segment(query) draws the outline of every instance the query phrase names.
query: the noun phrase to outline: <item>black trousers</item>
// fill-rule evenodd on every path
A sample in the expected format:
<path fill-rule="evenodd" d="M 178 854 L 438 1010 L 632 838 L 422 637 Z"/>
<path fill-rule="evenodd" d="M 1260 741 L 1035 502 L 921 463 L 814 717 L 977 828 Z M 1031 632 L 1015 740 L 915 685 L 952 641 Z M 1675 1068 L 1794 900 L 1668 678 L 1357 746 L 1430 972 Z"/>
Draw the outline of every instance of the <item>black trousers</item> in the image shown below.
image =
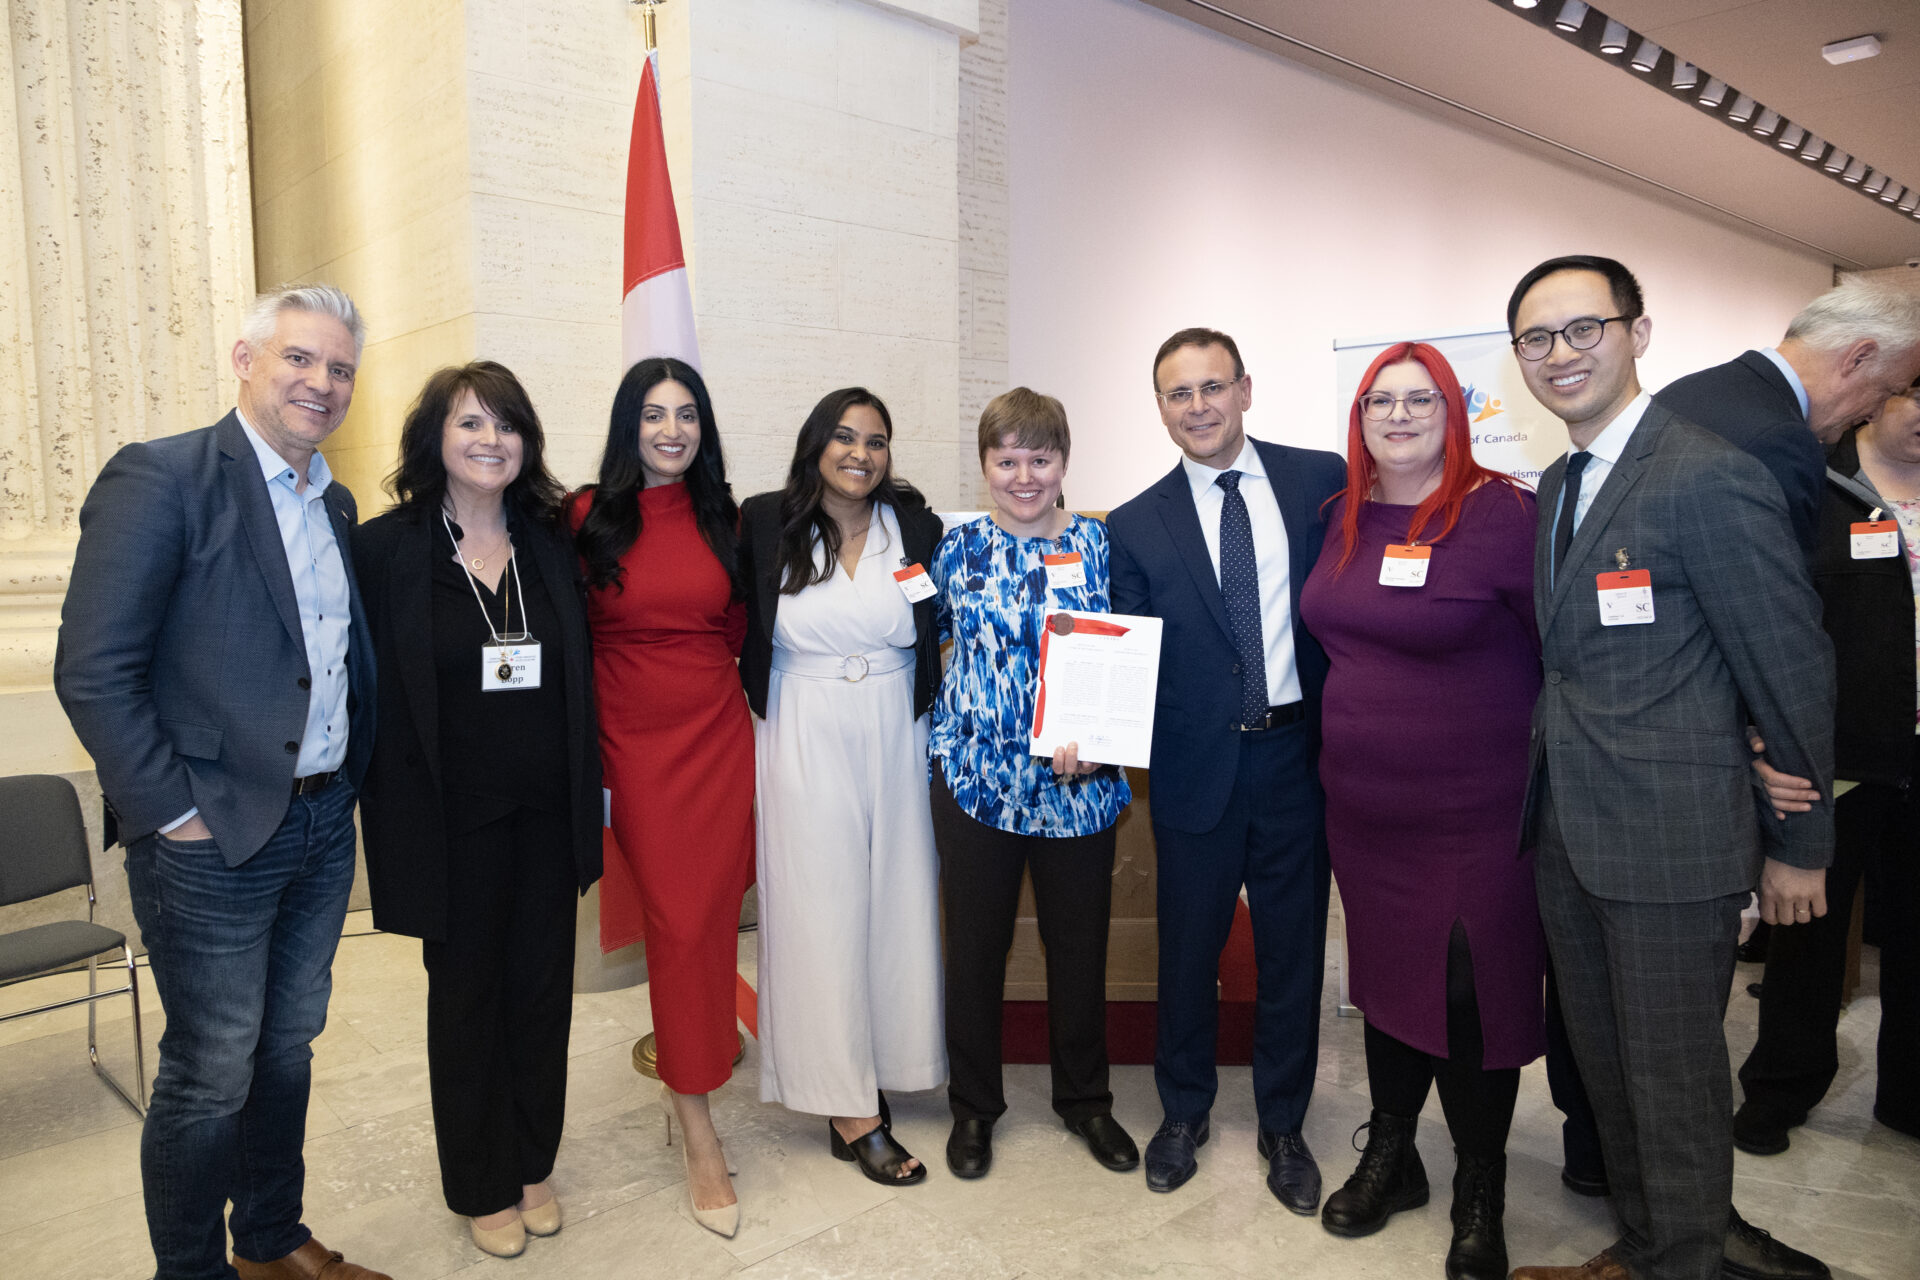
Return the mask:
<path fill-rule="evenodd" d="M 1920 809 L 1911 792 L 1869 783 L 1850 790 L 1835 803 L 1835 859 L 1826 878 L 1827 914 L 1808 923 L 1772 929 L 1761 997 L 1758 1040 L 1738 1073 L 1747 1102 L 1786 1125 L 1800 1124 L 1825 1095 L 1838 1070 L 1836 1031 L 1846 966 L 1846 948 L 1854 897 L 1869 866 L 1875 871 L 1867 880 L 1882 897 L 1883 919 L 1880 980 L 1881 1011 L 1875 1114 L 1884 1124 L 1920 1137 L 1920 873 Z"/>
<path fill-rule="evenodd" d="M 933 771 L 931 797 L 934 830 L 941 863 L 946 946 L 945 1009 L 950 1108 L 955 1118 L 995 1120 L 1006 1110 L 1002 1079 L 1001 1037 L 1006 961 L 1012 940 L 1023 870 L 1031 870 L 1047 975 L 1049 1042 L 1053 1108 L 1069 1125 L 1112 1111 L 1106 1032 L 1105 974 L 1116 836 L 1114 827 L 1086 836 L 1055 838 L 1013 834 L 981 823 L 957 806 L 937 762 Z"/>
<path fill-rule="evenodd" d="M 1469 946 L 1463 926 L 1456 922 L 1450 935 L 1446 975 L 1447 1057 L 1436 1057 L 1408 1045 L 1368 1022 L 1364 1034 L 1372 1104 L 1379 1110 L 1405 1119 L 1419 1116 L 1431 1084 L 1437 1082 L 1446 1121 L 1457 1150 L 1462 1154 L 1495 1158 L 1504 1154 L 1520 1082 L 1519 1068 L 1483 1070 L 1484 1042 Z"/>
<path fill-rule="evenodd" d="M 571 1006 L 576 884 L 567 819 L 522 807 L 476 831 L 449 838 L 448 939 L 422 944 L 428 976 L 428 1050 L 431 1098 L 444 1195 L 452 1212 L 470 1217 L 494 1213 L 518 1203 L 524 1186 L 544 1181 L 552 1171 L 563 1125 Z"/>

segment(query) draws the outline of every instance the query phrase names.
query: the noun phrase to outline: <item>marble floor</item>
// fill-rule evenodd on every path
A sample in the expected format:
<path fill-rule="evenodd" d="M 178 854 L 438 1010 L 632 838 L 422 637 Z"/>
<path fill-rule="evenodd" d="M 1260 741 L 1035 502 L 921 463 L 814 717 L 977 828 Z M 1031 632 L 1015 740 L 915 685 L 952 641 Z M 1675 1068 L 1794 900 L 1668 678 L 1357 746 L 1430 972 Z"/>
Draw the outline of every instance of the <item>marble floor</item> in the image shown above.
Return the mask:
<path fill-rule="evenodd" d="M 483 1256 L 440 1202 L 424 1048 L 424 981 L 415 941 L 373 933 L 365 912 L 352 914 L 338 955 L 330 1027 L 317 1044 L 308 1143 L 307 1221 L 328 1245 L 405 1280 L 445 1277 L 885 1277 L 1064 1280 L 1077 1277 L 1441 1277 L 1452 1157 L 1435 1098 L 1418 1135 L 1436 1195 L 1367 1240 L 1343 1240 L 1281 1209 L 1263 1187 L 1247 1068 L 1226 1069 L 1199 1175 L 1178 1193 L 1153 1195 L 1139 1177 L 1103 1171 L 1047 1109 L 1045 1067 L 1009 1068 L 1010 1111 L 997 1128 L 994 1173 L 976 1183 L 952 1179 L 940 1159 L 949 1120 L 941 1093 L 894 1096 L 895 1133 L 936 1170 L 922 1186 L 889 1190 L 828 1157 L 822 1121 L 758 1103 L 755 1048 L 714 1103 L 719 1126 L 737 1166 L 744 1223 L 730 1242 L 696 1226 L 686 1203 L 679 1147 L 666 1148 L 653 1086 L 630 1069 L 630 1043 L 650 1026 L 644 990 L 579 996 L 574 1009 L 568 1128 L 554 1179 L 568 1226 L 512 1261 Z M 0 1274 L 38 1280 L 132 1280 L 152 1274 L 138 1177 L 138 1121 L 86 1067 L 84 1012 L 73 1009 L 0 1024 Z M 1738 1156 L 1736 1202 L 1750 1220 L 1827 1259 L 1837 1276 L 1913 1280 L 1920 1272 L 1920 1145 L 1870 1121 L 1878 980 L 1870 950 L 1862 990 L 1841 1022 L 1841 1074 L 1829 1099 L 1778 1158 Z M 1526 1070 L 1510 1147 L 1508 1238 L 1516 1261 L 1578 1263 L 1613 1238 L 1606 1204 L 1569 1195 L 1559 1184 L 1558 1119 L 1539 1063 Z M 1359 1020 L 1334 1018 L 1328 993 L 1316 1097 L 1305 1131 L 1333 1187 L 1352 1169 L 1349 1135 L 1368 1113 Z M 1116 1114 L 1143 1143 L 1159 1118 L 1150 1068 L 1115 1069 Z M 1742 965 L 1732 999 L 1728 1033 L 1737 1062 L 1754 1037 L 1755 1003 L 1743 990 L 1759 970 Z M 32 1006 L 84 986 L 83 975 L 62 975 L 0 992 L 0 1012 Z M 100 1025 L 105 1056 L 130 1067 L 129 1022 L 123 1014 Z M 148 1023 L 149 1070 L 161 1020 L 156 1001 Z M 742 970 L 752 977 L 752 935 L 742 935 Z"/>

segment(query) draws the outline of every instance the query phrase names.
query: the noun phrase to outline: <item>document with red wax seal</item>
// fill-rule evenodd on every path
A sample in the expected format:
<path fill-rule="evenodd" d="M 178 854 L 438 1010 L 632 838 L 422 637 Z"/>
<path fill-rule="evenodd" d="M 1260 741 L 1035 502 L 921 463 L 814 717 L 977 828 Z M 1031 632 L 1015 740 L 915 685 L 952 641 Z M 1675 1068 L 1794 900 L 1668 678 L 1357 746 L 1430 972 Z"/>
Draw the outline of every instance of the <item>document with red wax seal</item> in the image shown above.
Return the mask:
<path fill-rule="evenodd" d="M 1090 612 L 1058 611 L 1049 614 L 1042 631 L 1030 751 L 1047 758 L 1058 748 L 1077 742 L 1079 760 L 1145 768 L 1149 763 L 1163 624 L 1159 618 Z"/>

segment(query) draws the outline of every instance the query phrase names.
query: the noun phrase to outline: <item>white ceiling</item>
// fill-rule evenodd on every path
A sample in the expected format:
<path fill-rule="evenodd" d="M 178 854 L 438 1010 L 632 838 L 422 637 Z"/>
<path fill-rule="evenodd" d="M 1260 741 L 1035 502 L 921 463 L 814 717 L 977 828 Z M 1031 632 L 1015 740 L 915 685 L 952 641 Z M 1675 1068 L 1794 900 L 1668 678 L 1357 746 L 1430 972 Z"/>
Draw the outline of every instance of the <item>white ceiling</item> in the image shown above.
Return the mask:
<path fill-rule="evenodd" d="M 1539 153 L 1597 173 L 1683 208 L 1816 252 L 1849 269 L 1894 265 L 1920 256 L 1920 222 L 1843 186 L 1811 165 L 1720 122 L 1684 98 L 1603 60 L 1489 0 L 1148 0 L 1160 9 Z M 1905 185 L 1920 187 L 1920 0 L 1612 0 L 1597 7 Z M 1820 45 L 1862 34 L 1879 35 L 1884 50 L 1877 58 L 1833 68 L 1818 56 Z M 1267 35 L 1214 10 L 1222 10 L 1334 55 L 1329 58 Z M 1406 83 L 1401 87 L 1338 58 Z"/>

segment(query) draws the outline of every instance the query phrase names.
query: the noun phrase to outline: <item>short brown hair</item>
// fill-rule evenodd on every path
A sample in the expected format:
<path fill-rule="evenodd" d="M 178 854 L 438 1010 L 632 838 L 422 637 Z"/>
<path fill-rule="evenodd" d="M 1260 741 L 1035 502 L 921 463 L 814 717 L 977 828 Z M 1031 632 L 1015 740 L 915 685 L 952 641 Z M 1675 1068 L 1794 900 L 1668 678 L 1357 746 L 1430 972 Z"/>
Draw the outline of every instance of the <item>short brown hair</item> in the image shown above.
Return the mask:
<path fill-rule="evenodd" d="M 1193 327 L 1179 330 L 1164 341 L 1154 356 L 1151 373 L 1156 394 L 1160 391 L 1157 379 L 1158 366 L 1172 353 L 1186 346 L 1206 347 L 1217 346 L 1224 348 L 1232 358 L 1235 380 L 1246 375 L 1240 352 L 1234 339 L 1224 332 L 1204 327 Z"/>
<path fill-rule="evenodd" d="M 1070 432 L 1064 407 L 1057 398 L 1020 386 L 1003 393 L 990 401 L 981 414 L 978 431 L 978 453 L 983 466 L 989 449 L 999 447 L 1057 451 L 1064 462 L 1070 454 Z"/>

